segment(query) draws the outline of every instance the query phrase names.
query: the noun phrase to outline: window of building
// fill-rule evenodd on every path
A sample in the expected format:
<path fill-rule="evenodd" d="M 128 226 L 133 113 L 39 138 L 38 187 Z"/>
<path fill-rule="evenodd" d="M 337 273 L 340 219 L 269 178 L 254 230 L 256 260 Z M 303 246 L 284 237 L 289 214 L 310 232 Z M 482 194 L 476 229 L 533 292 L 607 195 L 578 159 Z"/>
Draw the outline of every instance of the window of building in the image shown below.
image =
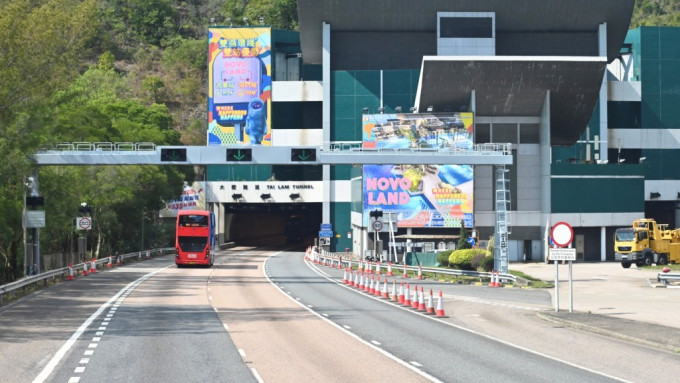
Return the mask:
<path fill-rule="evenodd" d="M 475 143 L 490 143 L 491 141 L 491 135 L 490 137 L 491 128 L 490 124 L 476 124 L 475 127 Z"/>
<path fill-rule="evenodd" d="M 540 143 L 539 132 L 539 124 L 520 124 L 520 138 L 519 144 L 536 144 Z"/>
<path fill-rule="evenodd" d="M 492 38 L 493 34 L 492 25 L 493 25 L 491 17 L 442 17 L 440 20 L 440 38 Z"/>
<path fill-rule="evenodd" d="M 500 123 L 498 124 L 493 124 L 492 129 L 492 133 L 491 137 L 493 143 L 505 143 L 518 144 L 518 133 L 517 124 L 504 124 Z"/>

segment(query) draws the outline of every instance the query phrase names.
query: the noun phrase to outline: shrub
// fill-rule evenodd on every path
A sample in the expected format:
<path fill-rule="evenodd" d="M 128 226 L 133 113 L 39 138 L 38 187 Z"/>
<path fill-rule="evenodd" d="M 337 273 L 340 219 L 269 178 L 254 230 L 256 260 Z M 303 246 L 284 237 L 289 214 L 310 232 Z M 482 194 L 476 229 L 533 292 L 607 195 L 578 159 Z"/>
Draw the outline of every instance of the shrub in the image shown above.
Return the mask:
<path fill-rule="evenodd" d="M 487 255 L 479 253 L 472 258 L 471 263 L 471 268 L 474 270 L 479 270 L 479 268 L 483 258 Z"/>
<path fill-rule="evenodd" d="M 478 254 L 484 254 L 487 252 L 485 250 L 475 249 L 464 249 L 462 250 L 457 250 L 451 253 L 449 257 L 449 266 L 456 269 L 467 270 L 473 270 L 471 263 L 473 258 Z"/>
<path fill-rule="evenodd" d="M 444 267 L 448 267 L 449 265 L 449 257 L 453 250 L 447 250 L 440 252 L 437 256 L 437 260 L 440 266 Z"/>
<path fill-rule="evenodd" d="M 494 268 L 494 259 L 493 255 L 485 255 L 481 260 L 478 269 L 478 271 L 491 272 Z"/>

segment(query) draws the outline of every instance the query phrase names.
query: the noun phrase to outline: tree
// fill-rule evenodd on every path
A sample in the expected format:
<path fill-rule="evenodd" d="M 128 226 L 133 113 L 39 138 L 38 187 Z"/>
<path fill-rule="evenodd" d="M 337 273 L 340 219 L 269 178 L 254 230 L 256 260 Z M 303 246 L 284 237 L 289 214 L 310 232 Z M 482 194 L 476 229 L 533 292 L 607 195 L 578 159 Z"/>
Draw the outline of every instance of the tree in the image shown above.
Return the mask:
<path fill-rule="evenodd" d="M 462 225 L 461 225 L 458 244 L 457 249 L 459 250 L 464 249 L 468 249 L 472 248 L 471 244 L 468 241 L 468 232 L 466 228 Z"/>

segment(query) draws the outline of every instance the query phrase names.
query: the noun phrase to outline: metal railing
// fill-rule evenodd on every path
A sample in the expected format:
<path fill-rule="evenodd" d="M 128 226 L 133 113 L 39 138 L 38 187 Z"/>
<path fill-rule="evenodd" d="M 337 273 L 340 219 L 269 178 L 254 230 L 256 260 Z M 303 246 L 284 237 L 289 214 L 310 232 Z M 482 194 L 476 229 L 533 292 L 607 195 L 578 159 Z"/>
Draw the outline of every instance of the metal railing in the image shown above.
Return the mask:
<path fill-rule="evenodd" d="M 680 273 L 658 273 L 657 278 L 658 281 L 664 284 L 668 284 L 671 282 L 680 282 Z"/>
<path fill-rule="evenodd" d="M 361 141 L 339 141 L 337 142 L 328 142 L 322 146 L 321 151 L 328 154 L 347 152 L 387 153 L 392 153 L 407 152 L 416 155 L 420 154 L 427 155 L 439 154 L 444 155 L 450 155 L 454 153 L 457 155 L 499 155 L 511 155 L 512 144 L 506 143 L 492 143 L 476 144 L 472 145 L 470 149 L 464 149 L 454 150 L 445 148 L 441 149 L 429 147 L 399 148 L 400 149 L 386 148 L 364 148 Z"/>
<path fill-rule="evenodd" d="M 4 304 L 4 298 L 6 294 L 12 294 L 17 290 L 36 284 L 41 283 L 46 287 L 49 279 L 55 280 L 58 276 L 63 280 L 67 278 L 69 273 L 69 267 L 63 267 L 58 269 L 47 271 L 40 274 L 23 278 L 17 281 L 1 285 L 0 286 L 0 305 Z M 145 255 L 146 251 L 140 251 L 121 255 L 122 260 L 134 258 L 137 259 L 145 259 Z M 148 250 L 151 255 L 160 253 L 161 256 L 169 252 L 174 252 L 174 247 Z M 109 257 L 105 257 L 94 261 L 97 268 L 107 265 L 109 261 Z M 74 272 L 79 272 L 75 265 L 73 267 Z M 78 265 L 82 265 L 84 263 L 79 261 Z M 116 257 L 112 257 L 114 263 Z"/>
<path fill-rule="evenodd" d="M 423 267 L 391 264 L 391 268 L 398 270 L 402 270 L 402 274 L 405 272 L 412 272 L 417 273 L 420 271 L 424 273 L 430 273 L 435 275 L 439 274 L 444 275 L 471 277 L 490 280 L 492 276 L 492 272 L 483 272 L 443 268 L 431 267 Z M 359 261 L 349 259 L 340 255 L 327 252 L 323 250 L 319 251 L 313 248 L 312 255 L 322 262 L 328 261 L 332 265 L 338 264 L 348 268 L 350 265 L 358 265 Z M 509 282 L 516 284 L 518 279 L 515 275 L 499 273 L 497 275 L 500 282 Z M 389 266 L 385 263 L 369 263 L 362 261 L 366 268 L 370 267 L 374 270 L 378 267 L 380 271 L 387 270 Z"/>
<path fill-rule="evenodd" d="M 40 150 L 43 151 L 60 151 L 99 152 L 109 152 L 122 151 L 126 152 L 135 151 L 156 151 L 156 144 L 149 142 L 141 142 L 137 143 L 129 142 L 76 142 L 68 143 L 68 142 L 55 144 L 53 148 Z"/>

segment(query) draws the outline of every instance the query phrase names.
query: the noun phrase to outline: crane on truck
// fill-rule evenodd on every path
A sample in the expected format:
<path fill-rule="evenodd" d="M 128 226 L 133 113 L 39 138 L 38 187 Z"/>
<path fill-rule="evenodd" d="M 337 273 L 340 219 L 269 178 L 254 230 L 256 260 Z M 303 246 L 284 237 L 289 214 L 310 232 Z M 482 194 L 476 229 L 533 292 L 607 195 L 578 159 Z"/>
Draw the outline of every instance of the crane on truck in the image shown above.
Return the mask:
<path fill-rule="evenodd" d="M 633 262 L 639 267 L 652 265 L 654 263 L 658 265 L 664 265 L 668 263 L 680 263 L 680 229 L 669 230 L 667 224 L 659 224 L 653 219 L 639 219 L 634 221 L 632 227 L 616 229 L 614 236 L 615 256 L 616 261 L 620 261 L 623 268 L 629 268 Z"/>

